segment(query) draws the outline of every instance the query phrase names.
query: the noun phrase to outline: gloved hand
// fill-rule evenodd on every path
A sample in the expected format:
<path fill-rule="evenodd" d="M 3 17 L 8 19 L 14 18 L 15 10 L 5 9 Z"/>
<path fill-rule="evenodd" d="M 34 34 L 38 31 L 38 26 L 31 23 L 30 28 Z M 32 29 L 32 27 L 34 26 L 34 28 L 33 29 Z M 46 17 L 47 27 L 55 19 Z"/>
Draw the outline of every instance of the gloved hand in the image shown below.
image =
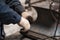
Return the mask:
<path fill-rule="evenodd" d="M 35 9 L 33 8 L 31 8 L 31 10 L 26 9 L 25 12 L 22 13 L 22 17 L 26 18 L 27 19 L 31 22 L 32 20 L 32 22 L 36 21 L 38 15 Z M 29 20 L 29 18 L 30 18 L 30 19 Z"/>
<path fill-rule="evenodd" d="M 19 23 L 18 24 L 23 27 L 23 32 L 25 32 L 29 30 L 30 28 L 30 24 L 28 20 L 22 17 L 21 18 L 21 19 Z"/>

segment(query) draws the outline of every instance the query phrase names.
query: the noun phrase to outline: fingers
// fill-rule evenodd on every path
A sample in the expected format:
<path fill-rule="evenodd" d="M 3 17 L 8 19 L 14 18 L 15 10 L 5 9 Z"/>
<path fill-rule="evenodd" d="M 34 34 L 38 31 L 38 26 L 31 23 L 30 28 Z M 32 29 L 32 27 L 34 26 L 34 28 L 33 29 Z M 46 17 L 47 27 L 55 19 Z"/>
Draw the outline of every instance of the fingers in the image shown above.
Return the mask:
<path fill-rule="evenodd" d="M 32 15 L 32 13 L 27 11 L 26 11 L 22 13 L 22 17 L 27 18 L 27 17 Z"/>
<path fill-rule="evenodd" d="M 23 31 L 25 32 L 29 30 L 30 28 L 30 24 L 28 20 L 22 17 L 20 22 L 19 23 L 20 26 L 21 24 L 24 29 Z"/>
<path fill-rule="evenodd" d="M 22 13 L 22 17 L 26 18 L 26 19 L 30 17 L 32 20 L 32 21 L 36 21 L 37 17 L 38 17 L 37 12 L 33 9 L 29 11 L 27 9 L 26 11 Z M 33 10 L 33 11 L 32 12 L 32 10 Z"/>
<path fill-rule="evenodd" d="M 38 14 L 35 8 L 31 7 L 32 16 L 31 14 L 31 16 L 33 20 L 33 22 L 37 20 Z"/>

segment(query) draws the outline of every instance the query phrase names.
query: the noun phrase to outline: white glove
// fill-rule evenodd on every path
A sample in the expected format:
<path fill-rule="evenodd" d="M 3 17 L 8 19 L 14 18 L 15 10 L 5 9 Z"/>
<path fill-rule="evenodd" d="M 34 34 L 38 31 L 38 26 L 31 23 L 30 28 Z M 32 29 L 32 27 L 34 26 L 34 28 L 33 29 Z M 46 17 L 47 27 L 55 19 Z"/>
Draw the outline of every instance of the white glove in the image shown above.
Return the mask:
<path fill-rule="evenodd" d="M 36 21 L 38 15 L 37 14 L 36 10 L 33 8 L 31 9 L 33 10 L 27 10 L 26 8 L 25 12 L 22 13 L 22 17 L 26 18 L 31 17 L 32 19 L 32 21 Z"/>
<path fill-rule="evenodd" d="M 25 32 L 29 30 L 30 28 L 30 24 L 28 20 L 22 17 L 21 16 L 21 21 L 19 22 L 19 26 L 20 25 L 24 28 L 23 32 Z"/>

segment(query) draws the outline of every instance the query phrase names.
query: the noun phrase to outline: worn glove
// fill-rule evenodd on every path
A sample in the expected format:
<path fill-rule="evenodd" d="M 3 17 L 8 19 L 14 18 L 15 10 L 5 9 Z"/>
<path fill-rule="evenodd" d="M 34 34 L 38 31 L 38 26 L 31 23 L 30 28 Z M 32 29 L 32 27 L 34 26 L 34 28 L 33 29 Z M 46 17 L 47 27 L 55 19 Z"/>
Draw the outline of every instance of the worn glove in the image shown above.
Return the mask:
<path fill-rule="evenodd" d="M 19 23 L 19 25 L 23 27 L 23 32 L 25 32 L 29 30 L 30 28 L 30 24 L 28 20 L 22 17 L 21 18 L 21 19 Z"/>
<path fill-rule="evenodd" d="M 32 21 L 33 22 L 37 20 L 37 15 L 38 17 L 36 10 L 33 8 L 31 8 L 31 10 L 26 9 L 25 12 L 22 13 L 22 17 L 23 17 L 29 20 L 29 17 L 31 19 L 30 22 Z"/>

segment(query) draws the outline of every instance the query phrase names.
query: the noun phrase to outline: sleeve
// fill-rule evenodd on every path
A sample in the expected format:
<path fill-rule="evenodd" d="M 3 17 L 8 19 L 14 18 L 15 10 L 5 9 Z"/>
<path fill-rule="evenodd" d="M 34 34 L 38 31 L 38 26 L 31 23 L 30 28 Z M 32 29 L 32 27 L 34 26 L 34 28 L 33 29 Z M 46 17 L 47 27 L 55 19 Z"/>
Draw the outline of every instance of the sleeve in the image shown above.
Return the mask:
<path fill-rule="evenodd" d="M 10 8 L 9 7 L 8 5 L 4 4 L 0 4 L 0 21 L 5 24 L 7 24 L 11 23 L 15 24 L 19 22 L 20 22 L 21 16 L 16 12 Z"/>
<path fill-rule="evenodd" d="M 7 0 L 6 1 L 6 2 L 10 7 L 11 8 L 16 11 L 16 12 L 21 13 L 25 10 L 24 9 L 19 0 L 9 0 L 11 1 Z"/>

